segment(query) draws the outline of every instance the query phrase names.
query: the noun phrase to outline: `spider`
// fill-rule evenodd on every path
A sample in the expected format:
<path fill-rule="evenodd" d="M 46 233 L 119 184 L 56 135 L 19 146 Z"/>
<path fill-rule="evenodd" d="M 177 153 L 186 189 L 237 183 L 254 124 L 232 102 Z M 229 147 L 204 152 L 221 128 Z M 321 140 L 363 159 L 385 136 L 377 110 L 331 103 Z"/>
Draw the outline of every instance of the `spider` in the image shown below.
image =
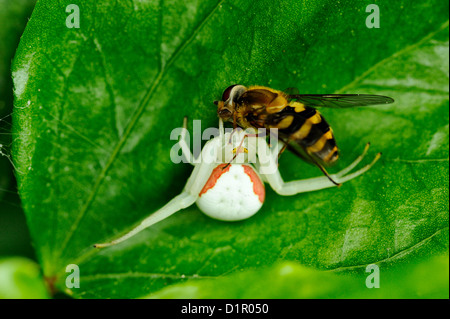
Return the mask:
<path fill-rule="evenodd" d="M 196 203 L 201 211 L 212 218 L 225 221 L 237 221 L 249 218 L 259 211 L 263 204 L 265 196 L 264 183 L 268 183 L 275 192 L 283 196 L 288 196 L 337 186 L 362 174 L 371 168 L 382 154 L 377 154 L 371 163 L 350 174 L 367 153 L 370 143 L 366 144 L 364 151 L 348 166 L 337 173 L 330 176 L 340 184 L 332 183 L 329 178 L 325 176 L 285 182 L 281 176 L 278 167 L 278 158 L 279 152 L 285 145 L 281 142 L 268 145 L 266 137 L 256 134 L 255 130 L 251 128 L 244 130 L 237 128 L 230 132 L 225 132 L 222 119 L 219 119 L 219 135 L 207 141 L 200 154 L 200 160 L 194 158 L 186 141 L 186 134 L 187 120 L 185 117 L 182 131 L 178 143 L 183 155 L 194 167 L 193 171 L 182 192 L 161 208 L 143 220 L 140 224 L 124 235 L 110 242 L 95 244 L 94 248 L 102 248 L 123 242 L 141 231 L 170 216 L 175 213 Z"/>

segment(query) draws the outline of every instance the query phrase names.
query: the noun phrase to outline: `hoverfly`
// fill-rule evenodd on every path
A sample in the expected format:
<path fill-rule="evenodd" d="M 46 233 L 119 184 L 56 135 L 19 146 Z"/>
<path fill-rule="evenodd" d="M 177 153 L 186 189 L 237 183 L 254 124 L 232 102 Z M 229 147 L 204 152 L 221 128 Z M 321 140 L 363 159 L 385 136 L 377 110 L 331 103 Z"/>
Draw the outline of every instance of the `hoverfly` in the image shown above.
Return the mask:
<path fill-rule="evenodd" d="M 307 161 L 319 167 L 324 174 L 334 183 L 338 185 L 329 175 L 324 166 L 329 166 L 335 163 L 339 157 L 339 152 L 332 129 L 324 118 L 314 107 L 347 108 L 351 107 L 393 103 L 393 99 L 387 96 L 363 94 L 299 94 L 292 92 L 285 92 L 262 86 L 254 86 L 246 87 L 242 85 L 231 85 L 223 92 L 222 99 L 214 102 L 218 107 L 217 112 L 219 117 L 225 121 L 233 122 L 234 128 L 238 126 L 244 129 L 251 127 L 268 129 L 273 128 L 278 128 L 278 137 L 285 145 L 280 153 L 287 147 L 293 153 Z"/>

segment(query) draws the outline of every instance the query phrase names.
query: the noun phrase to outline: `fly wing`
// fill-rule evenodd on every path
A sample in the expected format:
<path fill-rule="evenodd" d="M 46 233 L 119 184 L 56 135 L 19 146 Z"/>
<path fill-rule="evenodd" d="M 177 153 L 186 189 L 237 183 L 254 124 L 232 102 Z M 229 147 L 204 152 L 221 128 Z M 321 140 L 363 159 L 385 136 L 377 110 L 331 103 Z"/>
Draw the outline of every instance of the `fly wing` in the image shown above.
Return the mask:
<path fill-rule="evenodd" d="M 386 96 L 379 95 L 361 94 L 295 94 L 291 95 L 288 95 L 288 99 L 292 101 L 297 101 L 302 103 L 308 106 L 317 107 L 342 108 L 347 108 L 359 106 L 380 105 L 393 103 L 395 101 L 391 98 Z"/>

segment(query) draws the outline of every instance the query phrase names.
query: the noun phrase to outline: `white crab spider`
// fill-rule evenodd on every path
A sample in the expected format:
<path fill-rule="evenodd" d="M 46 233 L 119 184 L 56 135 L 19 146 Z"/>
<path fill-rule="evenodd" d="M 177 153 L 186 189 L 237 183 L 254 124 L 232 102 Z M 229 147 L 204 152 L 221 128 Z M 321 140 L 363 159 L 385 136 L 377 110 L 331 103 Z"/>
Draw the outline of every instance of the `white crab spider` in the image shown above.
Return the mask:
<path fill-rule="evenodd" d="M 281 142 L 270 147 L 265 138 L 251 132 L 238 129 L 225 133 L 222 120 L 219 120 L 219 136 L 213 138 L 206 143 L 201 152 L 201 161 L 195 161 L 185 139 L 185 129 L 178 142 L 183 154 L 195 167 L 182 192 L 171 200 L 164 206 L 146 218 L 136 227 L 121 237 L 107 243 L 95 244 L 94 247 L 101 248 L 117 244 L 124 241 L 150 226 L 195 203 L 207 215 L 213 218 L 226 221 L 237 221 L 252 217 L 261 207 L 264 200 L 264 182 L 268 183 L 274 191 L 280 195 L 286 196 L 338 186 L 325 176 L 287 182 L 284 182 L 278 169 L 278 152 L 284 146 Z M 369 142 L 363 152 L 354 162 L 336 174 L 331 175 L 332 179 L 340 184 L 350 180 L 366 172 L 381 157 L 379 152 L 371 163 L 350 174 L 348 173 L 364 158 L 369 146 Z"/>

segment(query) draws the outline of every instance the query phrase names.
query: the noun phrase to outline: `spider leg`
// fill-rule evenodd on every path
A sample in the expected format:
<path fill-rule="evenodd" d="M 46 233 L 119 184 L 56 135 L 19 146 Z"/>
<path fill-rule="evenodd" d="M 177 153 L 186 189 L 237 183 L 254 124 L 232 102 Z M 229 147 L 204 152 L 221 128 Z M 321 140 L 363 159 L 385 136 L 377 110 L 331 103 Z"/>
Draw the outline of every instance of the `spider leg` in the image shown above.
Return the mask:
<path fill-rule="evenodd" d="M 343 169 L 335 175 L 338 175 L 338 178 L 343 176 L 344 175 L 345 175 L 358 165 L 365 156 L 370 146 L 370 142 L 366 144 L 362 154 L 357 157 L 355 161 L 345 168 Z"/>
<path fill-rule="evenodd" d="M 352 179 L 364 173 L 370 169 L 378 160 L 381 157 L 382 153 L 380 152 L 381 153 L 377 153 L 375 157 L 370 164 L 367 165 L 357 171 L 347 175 L 343 176 L 341 176 L 342 175 L 341 173 L 342 171 L 337 173 L 336 175 L 340 174 L 339 175 L 338 177 L 337 177 L 340 182 L 343 183 Z"/>
<path fill-rule="evenodd" d="M 219 136 L 222 144 L 224 144 L 225 143 L 224 138 L 224 134 L 225 134 L 224 130 L 224 126 L 222 118 L 219 118 Z"/>
<path fill-rule="evenodd" d="M 190 150 L 189 146 L 186 141 L 187 123 L 187 117 L 185 116 L 183 120 L 183 128 L 178 143 L 181 149 L 183 156 L 186 158 L 187 162 L 194 166 L 195 166 L 196 160 Z"/>
<path fill-rule="evenodd" d="M 260 172 L 263 177 L 278 194 L 286 196 L 293 195 L 304 192 L 308 192 L 338 186 L 330 181 L 328 177 L 324 176 L 300 180 L 285 182 L 283 180 L 278 169 L 275 169 L 275 165 L 272 160 L 264 155 L 264 151 L 260 151 L 261 146 L 259 146 L 258 153 L 259 158 L 266 162 L 266 166 L 260 166 Z M 359 176 L 371 168 L 380 157 L 381 153 L 377 154 L 371 163 L 356 171 L 350 174 L 348 174 L 352 169 L 356 167 L 363 158 L 367 152 L 368 146 L 367 144 L 363 153 L 352 163 L 347 167 L 335 174 L 329 175 L 339 183 L 343 183 Z"/>
<path fill-rule="evenodd" d="M 197 197 L 192 195 L 185 191 L 182 192 L 182 193 L 175 197 L 164 206 L 160 209 L 143 220 L 140 224 L 124 235 L 116 239 L 106 243 L 94 244 L 94 248 L 102 248 L 118 244 L 126 240 L 150 226 L 162 220 L 179 211 L 192 205 L 196 201 Z"/>
<path fill-rule="evenodd" d="M 217 164 L 214 160 L 215 154 L 214 152 L 220 144 L 220 138 L 214 138 L 206 144 L 202 151 L 202 162 L 198 165 L 195 166 L 194 170 L 188 180 L 182 193 L 176 196 L 160 209 L 155 212 L 141 221 L 141 223 L 124 235 L 110 242 L 97 244 L 94 245 L 95 248 L 102 248 L 118 244 L 126 240 L 147 228 L 181 210 L 190 206 L 195 203 L 201 190 L 211 175 L 213 169 Z"/>

